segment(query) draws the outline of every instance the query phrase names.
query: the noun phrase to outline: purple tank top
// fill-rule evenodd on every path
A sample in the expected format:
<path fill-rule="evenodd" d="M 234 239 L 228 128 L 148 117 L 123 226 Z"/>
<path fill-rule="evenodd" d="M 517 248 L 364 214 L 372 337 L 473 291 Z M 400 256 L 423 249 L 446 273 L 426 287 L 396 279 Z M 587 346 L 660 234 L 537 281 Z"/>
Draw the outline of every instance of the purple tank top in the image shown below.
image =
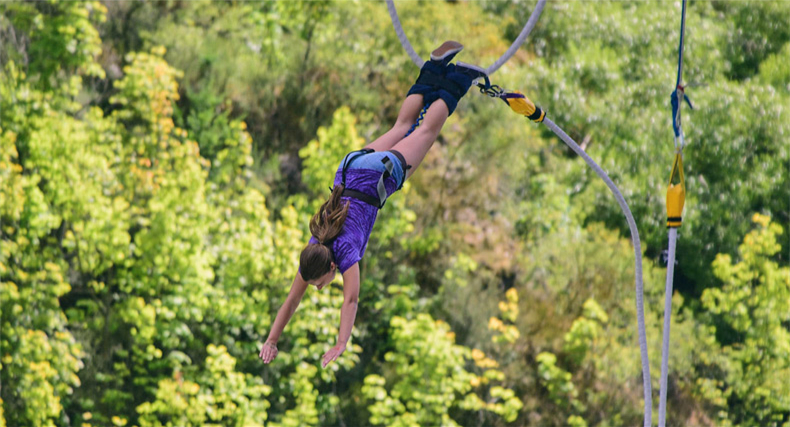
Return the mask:
<path fill-rule="evenodd" d="M 360 200 L 349 197 L 342 197 L 343 202 L 348 201 L 350 204 L 348 214 L 342 232 L 334 241 L 331 246 L 339 272 L 343 273 L 362 259 L 370 236 L 377 217 L 378 209 Z M 367 169 L 349 169 L 346 173 L 346 187 L 354 189 L 378 198 L 376 188 L 381 175 L 379 171 Z M 390 175 L 384 182 L 388 197 L 398 189 L 396 180 Z M 342 181 L 342 169 L 338 168 L 333 185 L 339 185 Z M 308 242 L 312 244 L 318 243 L 314 236 Z"/>

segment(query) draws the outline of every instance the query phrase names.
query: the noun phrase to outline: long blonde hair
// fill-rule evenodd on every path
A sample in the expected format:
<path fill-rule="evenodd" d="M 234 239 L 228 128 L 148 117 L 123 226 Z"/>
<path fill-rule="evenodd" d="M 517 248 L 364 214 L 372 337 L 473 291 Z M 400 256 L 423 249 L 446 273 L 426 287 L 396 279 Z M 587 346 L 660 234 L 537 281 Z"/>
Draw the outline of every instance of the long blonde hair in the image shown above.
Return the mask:
<path fill-rule="evenodd" d="M 349 203 L 342 204 L 341 197 L 344 189 L 344 185 L 336 185 L 327 201 L 320 207 L 318 212 L 312 217 L 309 226 L 312 236 L 318 240 L 318 244 L 308 244 L 301 253 L 300 260 L 300 272 L 303 279 L 307 281 L 317 279 L 329 272 L 334 258 L 330 246 L 332 241 L 342 232 L 344 223 L 348 213 Z"/>

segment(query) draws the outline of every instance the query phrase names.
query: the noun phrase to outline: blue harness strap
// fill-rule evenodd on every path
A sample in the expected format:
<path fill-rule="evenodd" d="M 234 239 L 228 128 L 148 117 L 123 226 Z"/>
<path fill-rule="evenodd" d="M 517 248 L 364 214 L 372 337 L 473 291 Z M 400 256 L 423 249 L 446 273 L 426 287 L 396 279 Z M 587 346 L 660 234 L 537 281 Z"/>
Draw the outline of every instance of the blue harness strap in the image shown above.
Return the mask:
<path fill-rule="evenodd" d="M 356 152 L 348 154 L 344 159 L 342 169 L 342 177 L 341 184 L 344 188 L 342 196 L 352 197 L 364 202 L 380 210 L 385 205 L 387 197 L 386 187 L 384 181 L 391 176 L 394 168 L 394 163 L 386 156 L 382 158 L 382 163 L 384 164 L 385 170 L 380 177 L 377 183 L 377 190 L 378 198 L 355 189 L 346 187 L 346 174 L 352 163 L 360 157 L 375 152 L 373 149 L 363 149 Z"/>
<path fill-rule="evenodd" d="M 342 169 L 342 178 L 341 183 L 345 188 L 346 184 L 346 173 L 349 168 L 353 162 L 353 161 L 362 156 L 371 153 L 375 151 L 375 150 L 367 148 L 368 149 L 363 149 L 347 154 L 344 159 Z"/>

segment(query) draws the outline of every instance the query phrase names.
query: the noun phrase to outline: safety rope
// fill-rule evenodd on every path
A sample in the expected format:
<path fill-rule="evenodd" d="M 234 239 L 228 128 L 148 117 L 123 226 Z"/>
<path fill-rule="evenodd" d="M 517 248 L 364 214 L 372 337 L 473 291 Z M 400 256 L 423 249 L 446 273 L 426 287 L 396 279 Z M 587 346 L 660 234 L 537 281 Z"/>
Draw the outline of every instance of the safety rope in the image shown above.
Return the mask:
<path fill-rule="evenodd" d="M 490 76 L 509 60 L 516 52 L 524 42 L 536 24 L 543 10 L 547 0 L 538 0 L 534 10 L 519 35 L 504 54 L 493 64 L 487 68 L 487 74 Z M 424 61 L 415 51 L 404 32 L 394 4 L 394 0 L 387 0 L 387 6 L 394 28 L 402 46 L 415 64 L 421 68 Z"/>
<path fill-rule="evenodd" d="M 673 284 L 674 268 L 676 252 L 677 231 L 677 227 L 670 227 L 668 231 L 669 247 L 667 261 L 667 272 L 665 290 L 664 319 L 663 329 L 662 348 L 661 374 L 660 385 L 659 418 L 659 427 L 664 427 L 666 424 L 666 409 L 667 387 L 668 365 L 670 334 L 670 327 Z"/>
<path fill-rule="evenodd" d="M 666 427 L 666 405 L 668 390 L 668 368 L 673 286 L 676 252 L 677 232 L 682 223 L 682 214 L 685 201 L 685 182 L 682 159 L 685 140 L 681 122 L 681 107 L 684 100 L 688 103 L 689 107 L 693 109 L 691 102 L 685 93 L 682 78 L 683 56 L 685 32 L 686 0 L 682 1 L 681 23 L 678 53 L 677 78 L 675 88 L 671 96 L 672 118 L 675 151 L 672 169 L 666 195 L 667 222 L 668 232 L 668 249 L 665 291 L 664 317 L 662 339 L 662 358 L 661 365 L 658 427 Z M 677 184 L 672 183 L 677 179 Z"/>
<path fill-rule="evenodd" d="M 676 85 L 677 86 L 682 84 L 682 76 L 683 54 L 683 50 L 685 30 L 686 1 L 687 0 L 683 0 L 682 7 L 681 25 L 679 45 L 678 54 L 678 65 Z"/>
<path fill-rule="evenodd" d="M 667 221 L 669 247 L 667 259 L 667 268 L 665 290 L 664 319 L 663 328 L 661 374 L 660 378 L 659 427 L 665 427 L 666 412 L 667 386 L 670 331 L 671 309 L 674 271 L 676 252 L 677 229 L 682 225 L 682 213 L 685 201 L 685 182 L 682 161 L 682 152 L 677 151 L 674 156 L 673 166 L 668 185 L 666 197 Z M 679 184 L 672 184 L 677 179 Z"/>

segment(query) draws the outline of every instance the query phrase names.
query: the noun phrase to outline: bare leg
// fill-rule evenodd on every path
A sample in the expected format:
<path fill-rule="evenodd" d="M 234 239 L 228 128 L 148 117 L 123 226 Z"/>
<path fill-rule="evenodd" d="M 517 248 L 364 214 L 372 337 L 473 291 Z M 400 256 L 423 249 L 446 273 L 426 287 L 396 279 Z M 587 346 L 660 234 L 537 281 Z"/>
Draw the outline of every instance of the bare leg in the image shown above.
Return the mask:
<path fill-rule="evenodd" d="M 408 96 L 403 102 L 396 122 L 390 130 L 366 146 L 365 148 L 371 148 L 377 151 L 384 151 L 392 149 L 395 144 L 402 140 L 412 125 L 416 121 L 419 114 L 423 107 L 423 95 L 418 94 L 414 94 Z"/>
<path fill-rule="evenodd" d="M 407 172 L 407 178 L 411 176 L 423 160 L 430 148 L 431 148 L 448 116 L 449 111 L 447 106 L 441 99 L 432 103 L 427 112 L 422 123 L 412 134 L 395 144 L 393 148 L 401 153 L 404 157 L 406 161 L 412 167 Z"/>

